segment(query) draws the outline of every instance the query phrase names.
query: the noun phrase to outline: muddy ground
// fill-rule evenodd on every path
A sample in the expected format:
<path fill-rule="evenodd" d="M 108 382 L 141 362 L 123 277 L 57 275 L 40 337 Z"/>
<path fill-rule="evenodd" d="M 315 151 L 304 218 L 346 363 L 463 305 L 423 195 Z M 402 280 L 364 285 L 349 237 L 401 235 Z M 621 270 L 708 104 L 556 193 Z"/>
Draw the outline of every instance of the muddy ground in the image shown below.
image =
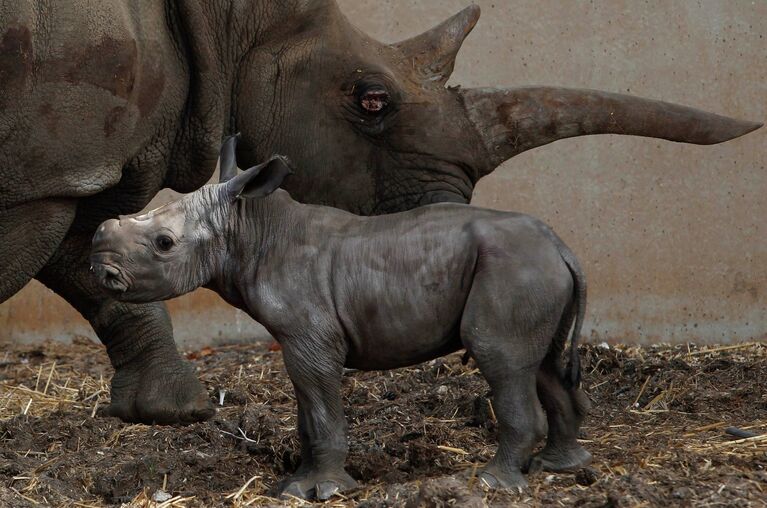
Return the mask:
<path fill-rule="evenodd" d="M 726 347 L 662 346 L 647 348 L 612 346 L 582 346 L 582 354 L 588 391 L 594 407 L 585 425 L 582 443 L 595 455 L 593 465 L 571 474 L 538 473 L 529 477 L 530 489 L 523 493 L 482 491 L 473 479 L 456 479 L 452 476 L 471 471 L 491 457 L 496 437 L 496 423 L 486 398 L 489 390 L 472 362 L 463 366 L 459 354 L 412 368 L 380 373 L 350 372 L 343 381 L 351 444 L 348 471 L 363 487 L 329 503 L 340 506 L 731 506 L 767 506 L 767 435 L 767 399 L 767 345 L 752 344 Z M 112 373 L 102 347 L 84 341 L 70 346 L 54 345 L 10 349 L 0 356 L 0 506 L 252 506 L 280 505 L 286 502 L 269 497 L 271 486 L 298 464 L 298 445 L 295 433 L 295 403 L 279 352 L 269 351 L 266 345 L 209 349 L 188 353 L 214 400 L 224 399 L 216 417 L 208 422 L 182 427 L 131 425 L 96 415 L 108 401 L 108 381 Z M 757 437 L 738 440 L 723 431 L 730 425 L 756 433 Z"/>

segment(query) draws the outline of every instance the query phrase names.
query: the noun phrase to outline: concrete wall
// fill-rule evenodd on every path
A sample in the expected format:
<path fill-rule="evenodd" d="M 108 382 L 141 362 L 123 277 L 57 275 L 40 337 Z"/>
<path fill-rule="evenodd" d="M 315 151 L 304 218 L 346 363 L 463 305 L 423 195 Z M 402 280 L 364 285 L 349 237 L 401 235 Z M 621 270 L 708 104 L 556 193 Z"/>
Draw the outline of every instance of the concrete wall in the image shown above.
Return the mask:
<path fill-rule="evenodd" d="M 712 147 L 681 145 L 657 140 L 601 136 L 560 141 L 513 158 L 480 183 L 475 194 L 475 205 L 529 212 L 551 223 L 581 258 L 591 285 L 586 333 L 595 340 L 728 342 L 766 338 L 767 326 L 767 128 L 738 140 Z M 459 56 L 452 83 L 473 86 L 542 84 L 603 89 L 677 102 L 740 118 L 763 121 L 767 118 L 767 1 L 729 1 L 619 0 L 600 2 L 552 0 L 479 0 L 484 14 Z M 344 12 L 363 30 L 384 41 L 396 41 L 431 27 L 465 6 L 468 0 L 339 0 Z M 23 340 L 91 334 L 86 323 L 54 295 L 34 283 L 0 307 L 0 340 Z M 248 317 L 225 306 L 215 294 L 202 290 L 169 303 L 180 342 L 188 344 L 234 340 L 249 340 L 264 334 Z"/>

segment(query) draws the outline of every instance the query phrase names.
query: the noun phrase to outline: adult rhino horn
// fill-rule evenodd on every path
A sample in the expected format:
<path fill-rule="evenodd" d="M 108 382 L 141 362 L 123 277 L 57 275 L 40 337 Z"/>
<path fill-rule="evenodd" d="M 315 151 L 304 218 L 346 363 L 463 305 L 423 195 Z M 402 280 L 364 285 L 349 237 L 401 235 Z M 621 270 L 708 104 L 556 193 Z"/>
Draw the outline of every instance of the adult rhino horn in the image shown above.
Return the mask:
<path fill-rule="evenodd" d="M 237 175 L 236 146 L 241 133 L 237 133 L 226 138 L 222 146 L 220 153 L 220 174 L 219 183 L 227 182 Z"/>
<path fill-rule="evenodd" d="M 763 124 L 734 119 L 675 104 L 625 95 L 598 91 L 545 87 L 524 87 L 508 89 L 463 89 L 459 91 L 470 119 L 475 125 L 491 155 L 491 170 L 504 161 L 524 151 L 565 138 L 595 134 L 618 134 L 659 138 L 679 142 L 707 145 L 728 141 L 758 129 Z"/>
<path fill-rule="evenodd" d="M 432 82 L 438 85 L 445 85 L 453 70 L 456 56 L 464 40 L 477 23 L 480 15 L 480 8 L 476 5 L 471 5 L 435 27 L 417 36 L 393 45 L 396 48 L 400 49 L 419 74 L 423 81 Z"/>

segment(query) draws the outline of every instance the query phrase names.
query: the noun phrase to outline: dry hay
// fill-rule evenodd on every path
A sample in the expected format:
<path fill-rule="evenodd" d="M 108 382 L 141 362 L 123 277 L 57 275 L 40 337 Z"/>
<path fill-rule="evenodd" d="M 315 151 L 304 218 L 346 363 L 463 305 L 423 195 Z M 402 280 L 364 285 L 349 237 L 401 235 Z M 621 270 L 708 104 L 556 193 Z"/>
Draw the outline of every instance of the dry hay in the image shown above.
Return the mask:
<path fill-rule="evenodd" d="M 685 506 L 767 506 L 767 346 L 760 343 L 718 347 L 673 346 L 633 347 L 600 345 L 582 347 L 584 373 L 594 408 L 584 427 L 583 443 L 594 455 L 594 464 L 573 474 L 537 474 L 530 477 L 531 488 L 523 493 L 481 491 L 472 473 L 493 454 L 497 425 L 485 384 L 473 363 L 462 365 L 458 354 L 408 369 L 378 373 L 350 372 L 344 378 L 344 397 L 351 430 L 348 471 L 363 484 L 359 490 L 330 500 L 329 506 L 655 506 L 661 504 Z M 189 354 L 213 399 L 224 401 L 213 421 L 182 427 L 132 425 L 94 415 L 107 403 L 111 370 L 101 347 L 82 341 L 68 346 L 53 344 L 8 349 L 0 362 L 0 506 L 132 507 L 153 508 L 212 506 L 302 506 L 310 504 L 297 499 L 281 501 L 269 496 L 271 487 L 298 464 L 294 397 L 279 354 L 261 345 L 205 349 Z M 755 437 L 735 438 L 723 432 L 729 425 L 754 432 Z"/>

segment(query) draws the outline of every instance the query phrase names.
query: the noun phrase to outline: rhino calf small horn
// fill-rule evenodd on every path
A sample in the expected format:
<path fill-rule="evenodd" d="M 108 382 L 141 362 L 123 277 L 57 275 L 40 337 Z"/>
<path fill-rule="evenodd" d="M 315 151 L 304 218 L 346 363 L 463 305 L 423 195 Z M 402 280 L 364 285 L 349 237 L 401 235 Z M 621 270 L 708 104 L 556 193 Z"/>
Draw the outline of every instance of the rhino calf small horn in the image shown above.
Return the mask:
<path fill-rule="evenodd" d="M 326 499 L 357 484 L 343 468 L 349 446 L 340 390 L 343 367 L 367 370 L 390 369 L 419 363 L 463 348 L 473 358 L 492 389 L 494 410 L 499 424 L 499 450 L 477 475 L 490 488 L 520 488 L 526 485 L 523 469 L 561 471 L 580 467 L 591 459 L 576 439 L 589 402 L 580 387 L 580 367 L 577 345 L 585 312 L 586 282 L 575 255 L 549 227 L 531 216 L 452 203 L 435 204 L 395 215 L 364 217 L 333 208 L 300 204 L 278 187 L 292 172 L 290 161 L 280 155 L 238 174 L 235 156 L 236 136 L 224 142 L 220 183 L 204 187 L 168 205 L 142 215 L 103 222 L 93 239 L 91 261 L 101 286 L 121 301 L 146 302 L 171 298 L 205 285 L 261 322 L 281 344 L 286 368 L 296 390 L 303 464 L 277 488 L 284 495 Z M 533 457 L 532 452 L 544 426 L 539 401 L 547 413 L 548 433 L 546 446 Z M 571 343 L 566 367 L 561 357 L 569 338 Z"/>

